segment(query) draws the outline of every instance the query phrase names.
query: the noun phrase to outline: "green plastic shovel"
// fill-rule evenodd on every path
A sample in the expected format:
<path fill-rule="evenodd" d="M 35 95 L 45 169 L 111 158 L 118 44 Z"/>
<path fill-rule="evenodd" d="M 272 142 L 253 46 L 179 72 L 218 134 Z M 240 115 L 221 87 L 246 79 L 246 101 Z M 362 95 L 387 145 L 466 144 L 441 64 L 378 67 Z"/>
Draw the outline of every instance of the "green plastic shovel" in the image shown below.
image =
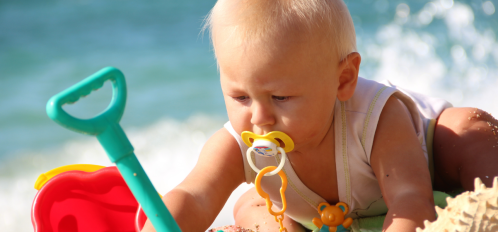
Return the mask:
<path fill-rule="evenodd" d="M 134 149 L 120 125 L 119 122 L 124 112 L 127 92 L 124 75 L 118 69 L 111 67 L 106 67 L 71 87 L 52 97 L 47 104 L 46 108 L 48 116 L 57 123 L 71 130 L 84 134 L 95 135 L 105 150 L 112 162 L 115 163 L 125 181 L 154 227 L 159 232 L 180 232 L 180 229 L 163 202 L 143 169 L 134 153 Z M 75 103 L 80 97 L 88 95 L 94 90 L 101 88 L 105 82 L 109 80 L 112 82 L 113 93 L 111 102 L 105 111 L 96 117 L 89 119 L 81 119 L 71 116 L 62 109 L 62 105 Z"/>

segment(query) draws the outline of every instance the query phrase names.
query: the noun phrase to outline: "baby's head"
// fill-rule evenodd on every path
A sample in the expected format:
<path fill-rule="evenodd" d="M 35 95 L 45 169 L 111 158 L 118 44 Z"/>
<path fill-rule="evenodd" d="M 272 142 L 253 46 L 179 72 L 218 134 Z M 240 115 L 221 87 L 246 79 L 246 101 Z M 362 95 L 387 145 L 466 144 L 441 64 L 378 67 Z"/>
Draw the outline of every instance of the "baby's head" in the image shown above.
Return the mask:
<path fill-rule="evenodd" d="M 307 43 L 308 46 L 315 46 L 318 41 L 325 50 L 321 52 L 343 59 L 349 54 L 356 51 L 356 37 L 352 19 L 345 3 L 341 0 L 219 0 L 208 17 L 206 26 L 210 29 L 216 56 L 219 57 L 219 49 L 227 43 L 247 48 L 259 46 L 263 49 L 278 49 L 275 44 L 291 35 L 294 36 L 299 35 L 302 43 Z"/>
<path fill-rule="evenodd" d="M 287 133 L 290 125 L 290 114 L 309 125 L 313 120 L 317 123 L 331 123 L 334 103 L 336 98 L 343 101 L 352 96 L 356 83 L 359 65 L 361 59 L 356 51 L 356 43 L 354 27 L 348 9 L 342 0 L 219 0 L 208 18 L 207 24 L 210 28 L 215 54 L 219 64 L 222 87 L 229 117 L 236 131 L 248 130 L 260 134 L 279 129 Z M 321 132 L 309 131 L 309 136 Z M 295 141 L 295 136 L 291 136 Z"/>

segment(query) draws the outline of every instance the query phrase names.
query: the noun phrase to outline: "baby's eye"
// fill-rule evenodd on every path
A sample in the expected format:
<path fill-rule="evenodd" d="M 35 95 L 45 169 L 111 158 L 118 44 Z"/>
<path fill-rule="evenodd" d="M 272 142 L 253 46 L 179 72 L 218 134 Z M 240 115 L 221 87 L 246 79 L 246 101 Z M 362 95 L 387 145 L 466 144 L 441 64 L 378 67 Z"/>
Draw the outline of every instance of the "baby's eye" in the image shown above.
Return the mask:
<path fill-rule="evenodd" d="M 289 99 L 289 97 L 287 96 L 272 96 L 272 98 L 278 101 L 285 101 Z"/>
<path fill-rule="evenodd" d="M 246 96 L 239 96 L 237 97 L 233 97 L 233 99 L 235 99 L 237 101 L 244 101 L 248 99 L 250 97 Z"/>

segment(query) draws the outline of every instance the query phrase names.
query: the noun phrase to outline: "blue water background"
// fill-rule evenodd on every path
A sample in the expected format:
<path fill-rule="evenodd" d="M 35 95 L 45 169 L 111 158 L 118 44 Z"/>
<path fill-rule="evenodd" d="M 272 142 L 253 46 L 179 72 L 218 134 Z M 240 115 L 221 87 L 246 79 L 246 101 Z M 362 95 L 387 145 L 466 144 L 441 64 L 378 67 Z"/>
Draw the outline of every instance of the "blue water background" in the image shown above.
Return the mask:
<path fill-rule="evenodd" d="M 218 73 L 208 34 L 201 33 L 203 19 L 215 2 L 211 0 L 158 1 L 118 0 L 50 0 L 43 1 L 25 0 L 0 0 L 0 208 L 9 210 L 0 214 L 0 231 L 30 231 L 29 208 L 35 192 L 31 187 L 38 173 L 72 162 L 64 159 L 69 151 L 78 156 L 87 156 L 96 163 L 105 161 L 87 154 L 100 152 L 91 139 L 58 126 L 46 116 L 45 105 L 50 97 L 106 66 L 115 66 L 124 72 L 128 86 L 128 103 L 121 124 L 127 131 L 134 132 L 132 142 L 145 156 L 146 169 L 153 173 L 162 156 L 173 156 L 168 149 L 179 144 L 195 144 L 196 150 L 174 150 L 178 162 L 189 169 L 195 164 L 195 158 L 203 142 L 227 119 L 218 78 Z M 462 1 L 443 0 L 427 1 L 348 0 L 347 4 L 353 17 L 358 39 L 358 49 L 363 58 L 360 75 L 370 79 L 388 79 L 419 92 L 449 100 L 455 105 L 480 107 L 497 115 L 498 59 L 498 47 L 496 40 L 498 25 L 497 1 L 468 0 Z M 86 118 L 94 116 L 106 107 L 110 99 L 110 87 L 107 83 L 102 90 L 98 91 L 74 105 L 64 108 L 78 117 Z M 166 138 L 160 143 L 151 143 L 149 137 Z M 220 217 L 231 217 L 228 213 Z M 181 159 L 184 155 L 192 158 Z M 170 189 L 172 184 L 162 189 Z"/>
<path fill-rule="evenodd" d="M 223 100 L 217 80 L 216 64 L 211 51 L 208 37 L 199 34 L 203 18 L 215 2 L 211 1 L 149 1 L 145 3 L 138 1 L 112 1 L 1 1 L 0 6 L 0 87 L 0 145 L 0 157 L 4 158 L 21 149 L 35 149 L 56 146 L 69 138 L 74 138 L 78 135 L 55 126 L 46 116 L 45 105 L 50 97 L 100 69 L 106 66 L 114 66 L 123 71 L 127 79 L 128 89 L 128 101 L 126 113 L 122 121 L 123 127 L 148 125 L 162 117 L 185 118 L 195 112 L 223 115 Z M 107 105 L 103 98 L 108 96 L 103 94 L 102 98 L 83 106 L 78 105 L 73 112 L 80 117 L 92 117 Z"/>

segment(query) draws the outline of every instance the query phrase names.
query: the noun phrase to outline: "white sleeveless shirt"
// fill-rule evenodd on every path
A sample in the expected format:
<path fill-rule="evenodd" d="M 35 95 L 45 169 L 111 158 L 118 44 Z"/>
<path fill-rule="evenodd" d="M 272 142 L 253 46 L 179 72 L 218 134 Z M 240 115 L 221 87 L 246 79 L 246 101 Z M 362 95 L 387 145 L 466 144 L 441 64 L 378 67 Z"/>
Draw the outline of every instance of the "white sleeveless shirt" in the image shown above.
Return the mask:
<path fill-rule="evenodd" d="M 445 108 L 452 107 L 449 103 L 440 99 L 432 98 L 395 88 L 390 82 L 386 85 L 359 77 L 354 96 L 345 102 L 336 100 L 334 112 L 335 151 L 331 151 L 330 155 L 335 157 L 339 200 L 349 205 L 350 211 L 346 217 L 354 218 L 381 215 L 387 213 L 387 208 L 382 196 L 378 181 L 370 165 L 370 159 L 376 127 L 382 110 L 389 97 L 394 96 L 404 104 L 410 115 L 426 159 L 428 159 L 428 153 L 425 139 L 427 131 L 430 125 Z M 302 183 L 294 171 L 290 161 L 287 159 L 283 168 L 288 180 L 288 186 L 285 193 L 287 201 L 287 209 L 285 214 L 309 229 L 317 229 L 311 221 L 315 217 L 320 217 L 317 211 L 317 206 L 325 200 Z M 273 203 L 279 210 L 282 206 L 280 193 L 281 181 L 278 175 L 264 177 L 261 182 L 263 190 L 268 193 Z M 249 165 L 245 155 L 248 148 L 241 139 L 240 135 L 235 132 L 231 125 L 228 121 L 224 127 L 234 136 L 240 147 L 244 162 L 244 170 L 247 183 L 254 183 L 256 174 Z M 270 158 L 252 155 L 253 162 L 260 169 L 269 166 L 279 166 L 280 156 Z M 334 204 L 337 202 L 328 202 Z"/>

